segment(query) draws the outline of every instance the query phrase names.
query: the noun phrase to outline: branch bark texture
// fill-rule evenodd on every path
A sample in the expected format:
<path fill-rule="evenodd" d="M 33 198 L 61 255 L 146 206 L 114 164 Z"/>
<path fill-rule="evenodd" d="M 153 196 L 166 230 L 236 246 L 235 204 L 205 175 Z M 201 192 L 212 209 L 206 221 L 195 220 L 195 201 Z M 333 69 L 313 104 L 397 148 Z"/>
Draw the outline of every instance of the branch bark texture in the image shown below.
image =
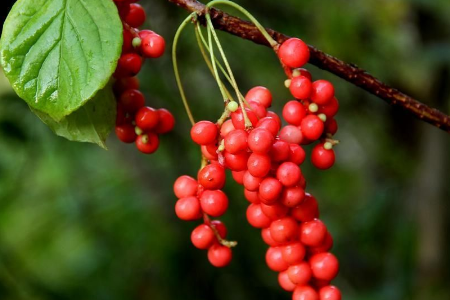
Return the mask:
<path fill-rule="evenodd" d="M 437 109 L 432 108 L 417 100 L 389 86 L 355 65 L 346 63 L 310 45 L 309 44 L 310 55 L 310 59 L 309 63 L 334 74 L 355 85 L 375 95 L 391 105 L 399 107 L 420 119 L 450 133 L 450 117 Z M 217 9 L 211 9 L 210 14 L 215 28 L 253 42 L 259 44 L 270 47 L 268 42 L 254 25 L 237 17 L 232 16 Z M 195 0 L 167 0 L 191 12 L 196 12 L 199 16 L 198 20 L 204 25 L 206 8 L 204 4 Z M 280 44 L 291 37 L 271 29 L 267 29 L 268 33 Z"/>

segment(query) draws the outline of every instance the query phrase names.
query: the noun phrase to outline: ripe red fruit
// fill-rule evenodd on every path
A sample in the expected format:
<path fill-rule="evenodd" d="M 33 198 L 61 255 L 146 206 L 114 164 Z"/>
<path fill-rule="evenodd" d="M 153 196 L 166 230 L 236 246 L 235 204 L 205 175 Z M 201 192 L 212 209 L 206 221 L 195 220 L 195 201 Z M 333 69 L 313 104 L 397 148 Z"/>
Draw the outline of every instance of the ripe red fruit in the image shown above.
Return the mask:
<path fill-rule="evenodd" d="M 141 30 L 140 30 L 138 34 L 142 41 L 145 37 L 146 37 L 151 34 L 155 34 L 155 32 L 151 30 L 145 29 Z"/>
<path fill-rule="evenodd" d="M 177 198 L 183 198 L 197 195 L 198 186 L 198 182 L 193 178 L 189 176 L 185 175 L 178 177 L 174 184 L 174 192 Z"/>
<path fill-rule="evenodd" d="M 270 226 L 271 236 L 273 240 L 279 243 L 285 243 L 291 241 L 296 240 L 298 235 L 298 226 L 297 222 L 294 218 L 290 217 L 283 217 L 283 218 L 273 221 Z"/>
<path fill-rule="evenodd" d="M 270 228 L 263 228 L 261 232 L 261 235 L 264 242 L 268 245 L 272 247 L 275 247 L 280 245 L 272 239 L 270 232 Z"/>
<path fill-rule="evenodd" d="M 322 113 L 326 115 L 328 117 L 326 118 L 331 118 L 335 116 L 337 113 L 339 109 L 339 104 L 337 99 L 335 98 L 337 97 L 333 97 L 329 102 L 324 105 L 319 106 L 319 109 L 317 113 Z"/>
<path fill-rule="evenodd" d="M 297 286 L 294 291 L 292 298 L 292 300 L 319 300 L 319 296 L 318 293 L 310 286 L 306 285 L 304 286 Z"/>
<path fill-rule="evenodd" d="M 246 189 L 250 191 L 255 191 L 259 190 L 260 183 L 261 183 L 263 179 L 259 177 L 254 177 L 250 172 L 246 171 L 245 172 L 243 178 L 243 184 L 245 188 Z"/>
<path fill-rule="evenodd" d="M 312 83 L 312 87 L 311 100 L 315 103 L 319 105 L 325 105 L 334 98 L 334 89 L 333 85 L 329 82 L 325 80 L 318 80 Z"/>
<path fill-rule="evenodd" d="M 198 121 L 192 128 L 190 133 L 191 135 L 192 140 L 196 143 L 200 145 L 204 145 L 211 144 L 215 143 L 218 133 L 218 129 L 217 125 L 209 121 Z"/>
<path fill-rule="evenodd" d="M 144 106 L 138 110 L 135 117 L 135 121 L 137 126 L 144 131 L 148 131 L 153 129 L 158 124 L 159 120 L 159 115 L 157 111 L 153 108 L 152 107 Z"/>
<path fill-rule="evenodd" d="M 293 208 L 301 204 L 305 197 L 305 192 L 303 188 L 299 186 L 296 186 L 292 187 L 288 187 L 284 188 L 280 200 L 283 205 L 290 208 Z"/>
<path fill-rule="evenodd" d="M 219 235 L 222 239 L 225 239 L 227 235 L 227 229 L 223 222 L 222 222 L 219 220 L 212 220 L 210 223 L 211 226 L 215 228 Z"/>
<path fill-rule="evenodd" d="M 118 61 L 117 69 L 116 70 L 114 74 L 115 77 L 118 78 L 128 77 L 132 77 L 138 74 L 141 69 L 142 63 L 142 58 L 138 55 L 134 53 L 129 53 L 122 55 Z"/>
<path fill-rule="evenodd" d="M 175 119 L 173 115 L 166 109 L 162 108 L 157 110 L 157 112 L 159 116 L 159 121 L 155 128 L 154 127 L 154 132 L 160 134 L 164 134 L 170 132 L 174 127 L 175 123 Z"/>
<path fill-rule="evenodd" d="M 253 101 L 260 103 L 263 106 L 267 108 L 271 106 L 272 100 L 272 96 L 270 92 L 267 88 L 260 86 L 256 86 L 248 91 L 245 97 L 245 98 L 248 102 Z"/>
<path fill-rule="evenodd" d="M 298 70 L 300 71 L 300 75 L 303 76 L 307 77 L 310 80 L 312 80 L 312 76 L 311 74 L 307 69 L 303 68 L 299 68 Z"/>
<path fill-rule="evenodd" d="M 127 53 L 133 51 L 133 48 L 132 43 L 133 37 L 132 33 L 128 30 L 124 28 L 123 31 L 123 38 L 122 53 Z"/>
<path fill-rule="evenodd" d="M 290 124 L 300 126 L 301 122 L 306 115 L 306 110 L 303 104 L 298 101 L 294 100 L 287 102 L 284 106 L 282 113 L 283 118 Z"/>
<path fill-rule="evenodd" d="M 263 212 L 261 208 L 261 206 L 262 205 L 251 203 L 247 209 L 246 214 L 247 219 L 250 225 L 257 228 L 264 228 L 269 227 L 271 223 L 271 219 L 266 216 Z"/>
<path fill-rule="evenodd" d="M 122 93 L 119 99 L 119 102 L 122 108 L 127 112 L 133 113 L 137 111 L 144 106 L 145 102 L 145 98 L 144 96 L 139 90 L 135 89 L 128 89 Z"/>
<path fill-rule="evenodd" d="M 228 119 L 230 120 L 225 121 L 222 125 L 220 129 L 220 134 L 223 138 L 227 136 L 227 134 L 234 130 L 235 130 L 234 126 L 232 122 L 232 120 Z"/>
<path fill-rule="evenodd" d="M 246 171 L 232 171 L 232 175 L 233 179 L 237 182 L 236 183 L 243 185 L 243 178 Z"/>
<path fill-rule="evenodd" d="M 332 135 L 336 134 L 336 133 L 338 129 L 338 125 L 335 119 L 328 119 L 325 124 L 325 132 L 330 134 Z"/>
<path fill-rule="evenodd" d="M 267 153 L 272 147 L 272 145 L 274 141 L 274 137 L 268 130 L 261 128 L 254 128 L 256 129 L 252 130 L 248 136 L 248 146 L 250 150 L 256 153 Z"/>
<path fill-rule="evenodd" d="M 132 89 L 139 89 L 140 85 L 139 80 L 137 77 L 125 77 L 127 78 L 122 78 L 118 79 L 114 82 L 113 89 L 115 94 L 118 95 L 122 94 L 125 90 Z"/>
<path fill-rule="evenodd" d="M 303 136 L 302 132 L 304 131 L 299 128 L 299 127 L 292 125 L 287 125 L 282 128 L 279 134 L 280 139 L 288 143 L 293 144 L 298 144 L 302 142 Z M 307 116 L 302 122 L 308 117 L 310 116 Z"/>
<path fill-rule="evenodd" d="M 290 244 L 289 244 L 282 247 L 282 254 L 283 258 L 289 265 L 293 265 L 298 264 L 302 262 L 305 256 L 306 251 L 304 245 L 299 242 L 295 242 Z"/>
<path fill-rule="evenodd" d="M 294 290 L 296 286 L 289 278 L 286 270 L 283 272 L 279 273 L 278 277 L 278 281 L 281 287 L 285 290 L 290 292 L 294 291 Z"/>
<path fill-rule="evenodd" d="M 201 151 L 204 157 L 208 160 L 217 160 L 218 158 L 217 149 L 218 149 L 217 145 L 213 144 L 209 144 L 211 145 L 202 145 L 201 147 Z"/>
<path fill-rule="evenodd" d="M 289 147 L 290 147 L 289 160 L 290 161 L 298 165 L 302 164 L 304 162 L 306 155 L 306 154 L 304 150 L 300 145 L 294 144 L 290 144 Z"/>
<path fill-rule="evenodd" d="M 301 177 L 301 171 L 298 165 L 295 164 L 291 162 L 283 162 L 278 168 L 276 172 L 276 176 L 279 181 L 286 187 L 291 187 L 296 185 L 299 181 Z"/>
<path fill-rule="evenodd" d="M 320 287 L 319 294 L 320 300 L 341 300 L 341 293 L 339 289 L 334 286 L 333 286 L 328 285 L 321 288 Z"/>
<path fill-rule="evenodd" d="M 156 58 L 160 57 L 164 54 L 165 48 L 165 41 L 163 37 L 155 33 L 153 33 L 145 36 L 142 40 L 141 48 L 142 52 L 143 55 L 150 58 Z"/>
<path fill-rule="evenodd" d="M 226 178 L 225 169 L 221 165 L 216 163 L 213 163 L 206 166 L 199 171 L 198 176 L 198 181 L 205 189 L 210 190 L 215 190 L 224 188 Z"/>
<path fill-rule="evenodd" d="M 290 38 L 283 43 L 279 48 L 278 55 L 282 62 L 287 66 L 291 68 L 298 68 L 302 66 L 308 62 L 310 55 L 308 46 L 301 40 L 297 38 Z"/>
<path fill-rule="evenodd" d="M 289 87 L 291 93 L 296 99 L 305 100 L 309 98 L 311 96 L 312 92 L 312 85 L 311 80 L 304 76 L 298 76 L 292 78 L 291 83 Z"/>
<path fill-rule="evenodd" d="M 159 139 L 157 135 L 153 133 L 149 132 L 149 133 L 142 135 L 138 136 L 136 139 L 136 146 L 139 151 L 145 154 L 151 154 L 155 152 L 158 149 L 159 145 Z"/>
<path fill-rule="evenodd" d="M 115 129 L 116 134 L 119 139 L 120 140 L 125 143 L 132 143 L 136 141 L 137 136 L 135 132 L 135 127 L 130 124 L 124 124 L 122 125 L 116 126 Z"/>
<path fill-rule="evenodd" d="M 136 28 L 142 26 L 145 21 L 146 17 L 146 15 L 145 11 L 140 4 L 132 3 L 130 5 L 130 9 L 124 20 L 127 24 L 131 26 Z"/>
<path fill-rule="evenodd" d="M 226 151 L 222 154 L 224 154 L 225 160 L 225 164 L 230 170 L 235 171 L 242 171 L 247 169 L 247 162 L 249 158 L 249 153 L 245 151 L 242 151 L 235 154 L 230 153 Z"/>
<path fill-rule="evenodd" d="M 276 203 L 271 205 L 266 205 L 268 204 L 261 203 L 261 208 L 264 214 L 268 217 L 273 220 L 277 220 L 286 216 L 288 212 L 289 209 L 285 206 L 280 203 Z"/>
<path fill-rule="evenodd" d="M 324 130 L 324 124 L 323 122 L 318 116 L 314 115 L 308 115 L 302 120 L 301 125 L 301 131 L 304 137 L 305 137 L 310 140 L 315 140 L 319 139 L 322 134 Z"/>
<path fill-rule="evenodd" d="M 224 214 L 228 207 L 229 201 L 225 193 L 220 190 L 206 190 L 201 194 L 200 199 L 200 204 L 203 211 L 207 214 L 213 217 L 218 217 Z"/>
<path fill-rule="evenodd" d="M 192 232 L 191 236 L 191 240 L 194 246 L 199 249 L 207 249 L 212 245 L 215 240 L 215 237 L 214 232 L 211 227 L 205 224 L 198 225 Z"/>
<path fill-rule="evenodd" d="M 224 141 L 224 145 L 226 150 L 230 153 L 235 154 L 242 151 L 246 151 L 248 147 L 247 138 L 248 138 L 248 134 L 245 130 L 239 129 L 230 132 L 225 136 Z"/>
<path fill-rule="evenodd" d="M 317 279 L 321 280 L 330 281 L 335 278 L 339 270 L 339 263 L 337 259 L 333 254 L 327 252 L 325 253 L 321 253 L 313 255 L 310 259 L 310 264 L 313 276 Z"/>
<path fill-rule="evenodd" d="M 293 217 L 302 222 L 307 222 L 319 217 L 319 213 L 318 206 L 316 199 L 310 194 L 309 193 L 305 193 L 305 197 L 301 204 L 294 208 L 291 213 Z"/>
<path fill-rule="evenodd" d="M 268 205 L 273 204 L 278 200 L 282 191 L 282 184 L 276 179 L 272 177 L 266 177 L 261 183 L 259 189 L 259 194 L 261 202 Z"/>
<path fill-rule="evenodd" d="M 231 119 L 233 124 L 236 129 L 246 129 L 245 126 L 245 122 L 244 117 L 242 111 L 242 109 L 238 109 L 238 110 L 232 113 L 231 114 Z M 258 122 L 258 118 L 255 113 L 251 110 L 247 108 L 245 108 L 246 113 L 248 118 L 250 121 L 252 126 L 255 127 Z"/>
<path fill-rule="evenodd" d="M 181 220 L 190 221 L 196 220 L 201 218 L 202 214 L 199 200 L 195 197 L 191 196 L 192 197 L 187 197 L 179 199 L 176 203 L 175 208 L 175 210 L 177 217 L 181 219 Z"/>
<path fill-rule="evenodd" d="M 244 190 L 244 196 L 246 199 L 247 200 L 252 203 L 258 204 L 260 203 L 260 199 L 258 191 L 252 191 L 245 189 Z"/>
<path fill-rule="evenodd" d="M 247 163 L 247 167 L 250 174 L 256 177 L 264 177 L 269 173 L 271 166 L 271 161 L 270 156 L 266 154 L 252 153 L 249 157 Z"/>
<path fill-rule="evenodd" d="M 308 252 L 310 254 L 316 254 L 330 251 L 333 245 L 333 239 L 330 233 L 328 231 L 322 244 L 316 247 L 309 247 Z"/>
<path fill-rule="evenodd" d="M 268 111 L 266 117 L 274 119 L 278 124 L 278 127 L 281 128 L 282 124 L 282 122 L 280 118 L 276 113 L 272 111 Z"/>
<path fill-rule="evenodd" d="M 232 256 L 232 250 L 229 248 L 225 246 L 221 245 L 217 243 L 210 247 L 208 251 L 208 259 L 211 264 L 216 267 L 223 267 L 227 266 L 231 262 Z"/>
<path fill-rule="evenodd" d="M 279 272 L 285 271 L 290 266 L 283 260 L 282 256 L 282 252 L 280 247 L 270 247 L 267 251 L 265 256 L 266 262 L 269 268 L 274 271 Z"/>
<path fill-rule="evenodd" d="M 280 129 L 279 123 L 274 119 L 271 117 L 265 117 L 261 119 L 260 119 L 256 127 L 268 130 L 274 137 L 277 136 L 278 132 Z"/>
<path fill-rule="evenodd" d="M 324 148 L 324 145 L 325 144 L 321 143 L 316 145 L 313 149 L 311 153 L 311 161 L 314 166 L 319 169 L 324 170 L 328 169 L 332 167 L 335 161 L 335 154 L 333 149 L 328 150 Z"/>
<path fill-rule="evenodd" d="M 310 281 L 312 273 L 310 266 L 307 262 L 301 262 L 297 264 L 290 266 L 287 271 L 289 277 L 292 282 L 298 285 L 305 285 Z"/>
<path fill-rule="evenodd" d="M 307 246 L 314 247 L 318 246 L 322 244 L 325 238 L 327 233 L 327 229 L 324 223 L 318 219 L 314 219 L 314 220 L 302 223 L 300 229 L 299 239 L 302 243 Z"/>
<path fill-rule="evenodd" d="M 255 113 L 259 120 L 260 119 L 266 117 L 267 113 L 267 111 L 265 107 L 259 103 L 255 101 L 249 101 L 249 105 L 251 110 Z"/>
<path fill-rule="evenodd" d="M 288 160 L 290 152 L 290 148 L 288 143 L 282 140 L 276 140 L 272 146 L 271 155 L 272 160 L 275 162 L 280 162 Z"/>

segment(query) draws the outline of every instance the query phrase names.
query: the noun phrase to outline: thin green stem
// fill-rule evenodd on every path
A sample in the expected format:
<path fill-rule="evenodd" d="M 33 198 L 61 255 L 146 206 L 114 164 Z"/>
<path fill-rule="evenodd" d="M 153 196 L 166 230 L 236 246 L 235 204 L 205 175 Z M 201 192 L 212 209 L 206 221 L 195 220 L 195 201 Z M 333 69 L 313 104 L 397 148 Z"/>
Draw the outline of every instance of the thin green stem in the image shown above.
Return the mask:
<path fill-rule="evenodd" d="M 191 123 L 193 126 L 195 123 L 195 121 L 188 103 L 184 90 L 181 80 L 178 68 L 176 51 L 177 49 L 178 41 L 181 33 L 188 23 L 190 23 L 192 18 L 196 16 L 196 13 L 193 13 L 187 17 L 178 28 L 174 38 L 172 50 L 172 58 L 175 77 L 177 84 L 186 112 Z"/>
<path fill-rule="evenodd" d="M 207 27 L 207 28 L 214 38 L 215 41 L 218 49 L 220 53 L 226 68 L 229 76 L 231 80 L 231 84 L 235 90 L 237 96 L 240 104 L 244 119 L 245 123 L 245 127 L 248 128 L 252 127 L 252 124 L 248 118 L 247 114 L 245 110 L 245 106 L 243 100 L 242 94 L 240 92 L 232 71 L 225 54 L 214 28 L 213 24 L 212 23 L 211 18 L 209 13 L 206 13 Z"/>
<path fill-rule="evenodd" d="M 225 103 L 229 102 L 228 101 L 226 94 L 223 88 L 223 84 L 220 79 L 220 76 L 219 76 L 216 64 L 216 61 L 214 53 L 214 48 L 212 43 L 212 39 L 211 32 L 212 31 L 208 30 L 208 38 L 209 50 L 212 64 L 214 75 Z"/>
<path fill-rule="evenodd" d="M 210 8 L 217 4 L 221 4 L 230 6 L 236 9 L 242 13 L 249 18 L 252 23 L 256 26 L 263 36 L 264 36 L 271 46 L 273 48 L 277 47 L 279 45 L 270 35 L 266 30 L 253 15 L 252 15 L 245 9 L 241 6 L 231 1 L 223 0 L 215 0 L 206 4 L 206 8 Z"/>

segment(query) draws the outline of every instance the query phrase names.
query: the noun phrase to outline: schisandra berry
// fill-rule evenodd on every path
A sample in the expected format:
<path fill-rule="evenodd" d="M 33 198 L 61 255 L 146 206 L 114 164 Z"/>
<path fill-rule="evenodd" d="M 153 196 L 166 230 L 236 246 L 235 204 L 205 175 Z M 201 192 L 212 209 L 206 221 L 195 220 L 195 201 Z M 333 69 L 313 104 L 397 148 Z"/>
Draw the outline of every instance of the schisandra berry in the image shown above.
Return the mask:
<path fill-rule="evenodd" d="M 297 286 L 294 291 L 292 298 L 292 300 L 320 300 L 318 294 L 311 286 L 305 285 L 301 286 Z"/>
<path fill-rule="evenodd" d="M 325 80 L 318 80 L 312 83 L 312 87 L 311 100 L 315 103 L 319 105 L 325 105 L 331 101 L 333 99 L 334 95 L 334 89 L 333 85 L 329 82 Z"/>
<path fill-rule="evenodd" d="M 247 167 L 250 174 L 256 177 L 264 177 L 269 173 L 271 166 L 271 160 L 269 155 L 265 154 L 252 153 L 248 159 L 247 163 Z"/>
<path fill-rule="evenodd" d="M 283 188 L 281 183 L 276 179 L 271 177 L 266 177 L 261 183 L 259 187 L 259 193 L 261 202 L 262 202 L 269 205 L 273 204 L 277 201 L 280 196 L 282 189 Z"/>
<path fill-rule="evenodd" d="M 232 257 L 232 253 L 231 249 L 225 246 L 219 244 L 215 244 L 209 248 L 208 253 L 208 259 L 211 264 L 216 267 L 224 267 L 228 265 L 231 261 Z"/>
<path fill-rule="evenodd" d="M 281 272 L 287 270 L 289 266 L 284 260 L 283 260 L 281 247 L 270 247 L 267 251 L 265 256 L 268 267 L 272 270 L 277 272 Z"/>
<path fill-rule="evenodd" d="M 242 151 L 246 151 L 248 147 L 247 138 L 248 140 L 248 134 L 245 130 L 239 129 L 230 132 L 225 136 L 224 141 L 224 145 L 226 150 L 230 153 L 235 154 Z"/>
<path fill-rule="evenodd" d="M 242 171 L 246 169 L 247 167 L 247 162 L 249 159 L 249 153 L 245 151 L 242 151 L 235 154 L 230 153 L 225 151 L 224 153 L 225 161 L 225 165 L 230 169 L 233 171 Z"/>
<path fill-rule="evenodd" d="M 214 163 L 206 166 L 199 171 L 198 176 L 198 182 L 206 189 L 212 190 L 221 189 L 224 187 L 226 179 L 225 170 L 220 164 Z"/>
<path fill-rule="evenodd" d="M 143 25 L 146 19 L 146 15 L 145 11 L 140 4 L 132 3 L 131 2 L 130 7 L 128 14 L 125 17 L 125 22 L 132 27 L 136 27 L 135 28 L 139 27 Z"/>
<path fill-rule="evenodd" d="M 205 145 L 214 143 L 217 137 L 218 133 L 218 129 L 217 125 L 209 121 L 199 121 L 192 127 L 191 132 L 191 137 L 194 142 L 200 145 Z"/>
<path fill-rule="evenodd" d="M 289 162 L 283 162 L 278 168 L 276 172 L 276 176 L 279 181 L 286 187 L 291 187 L 296 185 L 299 181 L 301 177 L 301 171 L 299 167 L 295 163 Z"/>
<path fill-rule="evenodd" d="M 284 188 L 280 199 L 281 203 L 285 206 L 289 208 L 292 208 L 296 207 L 301 204 L 305 197 L 305 192 L 303 188 L 299 186 L 296 186 L 292 187 L 288 187 Z"/>
<path fill-rule="evenodd" d="M 268 130 L 274 137 L 277 136 L 278 133 L 280 129 L 280 127 L 277 121 L 271 117 L 265 117 L 261 119 L 260 119 L 256 127 Z"/>
<path fill-rule="evenodd" d="M 214 243 L 215 239 L 214 231 L 213 231 L 211 227 L 205 224 L 198 225 L 192 232 L 191 236 L 191 240 L 194 246 L 199 249 L 207 249 Z"/>
<path fill-rule="evenodd" d="M 196 220 L 201 218 L 202 217 L 202 213 L 200 203 L 197 197 L 191 196 L 179 199 L 176 203 L 175 208 L 175 212 L 178 218 L 182 219 L 180 220 L 191 221 Z"/>
<path fill-rule="evenodd" d="M 290 148 L 289 143 L 284 141 L 285 140 L 276 140 L 272 146 L 271 152 L 270 154 L 273 161 L 274 162 L 280 162 L 288 160 L 290 156 Z"/>
<path fill-rule="evenodd" d="M 143 135 L 138 136 L 136 140 L 136 145 L 139 151 L 140 151 L 145 154 L 151 154 L 155 152 L 158 149 L 159 145 L 159 139 L 157 135 L 153 133 L 150 132 Z"/>
<path fill-rule="evenodd" d="M 267 111 L 265 107 L 259 103 L 255 101 L 249 101 L 249 105 L 251 109 L 256 115 L 258 118 L 259 119 L 266 117 L 267 113 Z"/>
<path fill-rule="evenodd" d="M 322 143 L 317 145 L 313 148 L 313 149 L 311 153 L 311 161 L 314 166 L 319 169 L 323 170 L 328 169 L 332 167 L 335 161 L 335 154 L 333 149 L 328 150 L 324 148 L 324 144 Z"/>
<path fill-rule="evenodd" d="M 225 225 L 219 220 L 212 220 L 210 223 L 211 226 L 215 228 L 219 235 L 222 239 L 225 239 L 227 235 L 227 229 Z"/>
<path fill-rule="evenodd" d="M 323 122 L 318 116 L 314 115 L 308 115 L 302 120 L 301 125 L 301 131 L 304 136 L 305 137 L 310 140 L 315 140 L 319 139 L 322 134 L 324 130 L 324 124 Z"/>
<path fill-rule="evenodd" d="M 283 109 L 282 114 L 283 117 L 289 124 L 298 126 L 301 125 L 301 122 L 306 115 L 306 110 L 303 104 L 298 101 L 293 100 L 286 103 Z"/>
<path fill-rule="evenodd" d="M 289 277 L 292 282 L 298 285 L 303 285 L 307 284 L 310 280 L 312 276 L 312 272 L 309 263 L 305 262 L 300 262 L 300 263 L 293 265 L 290 266 L 287 271 Z"/>
<path fill-rule="evenodd" d="M 322 113 L 324 114 L 329 118 L 330 118 L 334 117 L 337 113 L 339 109 L 339 103 L 335 96 L 329 102 L 324 105 L 319 106 L 318 113 Z"/>
<path fill-rule="evenodd" d="M 242 110 L 243 109 L 238 109 L 238 110 L 232 113 L 231 114 L 232 123 L 236 129 L 246 129 L 245 120 Z M 251 125 L 254 127 L 256 126 L 258 122 L 258 118 L 256 114 L 251 110 L 247 108 L 245 108 L 246 113 L 247 117 L 250 121 Z"/>
<path fill-rule="evenodd" d="M 293 144 L 299 144 L 303 139 L 303 134 L 304 136 L 303 130 L 296 126 L 292 125 L 287 125 L 282 128 L 279 134 L 281 140 Z M 307 116 L 304 120 L 310 116 Z M 322 125 L 323 127 L 323 122 Z"/>
<path fill-rule="evenodd" d="M 335 278 L 339 270 L 339 264 L 337 258 L 332 254 L 327 252 L 325 253 L 321 253 L 313 255 L 310 259 L 310 264 L 313 276 L 317 279 L 321 280 L 330 281 Z"/>
<path fill-rule="evenodd" d="M 272 222 L 270 226 L 271 237 L 277 242 L 282 244 L 296 239 L 298 234 L 298 226 L 297 222 L 294 218 L 290 217 L 285 217 Z"/>
<path fill-rule="evenodd" d="M 305 193 L 305 197 L 303 201 L 297 206 L 293 209 L 291 213 L 293 217 L 302 222 L 307 222 L 319 217 L 319 213 L 317 201 L 313 196 L 308 193 Z"/>
<path fill-rule="evenodd" d="M 289 208 L 285 206 L 280 203 L 276 203 L 269 205 L 265 204 L 261 202 L 260 204 L 262 210 L 264 214 L 272 220 L 279 220 L 279 219 L 284 217 L 288 214 Z"/>
<path fill-rule="evenodd" d="M 173 115 L 167 109 L 161 108 L 162 109 L 157 109 L 157 114 L 158 112 L 159 119 L 158 123 L 154 129 L 153 129 L 155 133 L 162 134 L 164 134 L 170 132 L 174 127 L 175 123 L 175 119 Z"/>
<path fill-rule="evenodd" d="M 278 55 L 283 63 L 287 66 L 291 68 L 298 68 L 304 65 L 308 62 L 310 55 L 308 46 L 301 40 L 297 38 L 290 38 L 281 44 L 280 49 L 279 47 Z"/>
<path fill-rule="evenodd" d="M 135 119 L 136 125 L 144 131 L 148 131 L 154 129 L 158 124 L 159 120 L 159 116 L 158 111 L 151 107 L 146 106 L 141 108 L 137 111 Z"/>
<path fill-rule="evenodd" d="M 185 175 L 184 175 L 182 176 L 181 176 L 175 181 L 173 189 L 174 189 L 174 194 L 175 194 L 177 198 L 183 198 L 197 195 L 198 186 L 198 182 L 193 178 L 189 176 Z"/>
<path fill-rule="evenodd" d="M 142 44 L 141 47 L 143 55 L 147 56 L 145 57 L 156 58 L 160 57 L 164 54 L 165 48 L 165 41 L 163 37 L 155 33 L 154 33 L 146 35 L 142 40 Z"/>
<path fill-rule="evenodd" d="M 334 286 L 332 286 L 328 285 L 321 288 L 320 287 L 319 294 L 320 300 L 341 300 L 341 293 L 339 289 Z"/>
<path fill-rule="evenodd" d="M 138 55 L 134 53 L 129 53 L 121 56 L 118 62 L 117 68 L 115 73 L 115 77 L 118 78 L 128 77 L 132 77 L 138 74 L 141 69 L 142 63 L 142 58 Z"/>
<path fill-rule="evenodd" d="M 265 228 L 271 225 L 272 220 L 266 216 L 263 212 L 261 208 L 261 205 L 252 203 L 247 209 L 246 214 L 247 219 L 250 225 L 257 228 Z"/>
<path fill-rule="evenodd" d="M 267 153 L 272 147 L 273 141 L 274 143 L 274 138 L 272 134 L 268 130 L 261 128 L 254 128 L 248 136 L 248 148 L 255 153 Z"/>
<path fill-rule="evenodd" d="M 229 202 L 228 198 L 225 193 L 220 190 L 205 190 L 200 197 L 200 204 L 203 211 L 207 214 L 213 217 L 219 217 L 223 215 L 226 211 L 228 207 Z"/>
<path fill-rule="evenodd" d="M 289 278 L 287 271 L 283 271 L 285 272 L 280 272 L 278 276 L 278 281 L 281 287 L 285 290 L 289 292 L 293 292 L 296 287 L 296 283 L 295 285 Z"/>
<path fill-rule="evenodd" d="M 282 256 L 285 261 L 290 265 L 293 265 L 298 264 L 302 262 L 305 256 L 306 252 L 304 245 L 299 242 L 293 242 L 293 243 L 286 245 L 282 247 Z"/>
<path fill-rule="evenodd" d="M 144 96 L 139 90 L 135 89 L 128 89 L 122 93 L 119 99 L 119 102 L 124 110 L 128 112 L 133 113 L 137 111 L 144 106 L 145 102 L 145 98 Z"/>
<path fill-rule="evenodd" d="M 130 124 L 124 124 L 122 125 L 116 126 L 115 129 L 116 134 L 119 139 L 120 140 L 125 143 L 132 143 L 136 141 L 137 136 L 135 132 L 135 127 Z"/>
<path fill-rule="evenodd" d="M 304 245 L 312 247 L 319 246 L 323 242 L 325 238 L 327 233 L 327 229 L 324 223 L 318 219 L 314 219 L 314 220 L 302 223 L 300 228 L 300 232 L 299 239 Z"/>
<path fill-rule="evenodd" d="M 244 98 L 248 101 L 254 101 L 259 103 L 266 108 L 270 108 L 272 101 L 272 96 L 270 92 L 267 88 L 261 86 L 257 86 L 249 90 Z"/>
<path fill-rule="evenodd" d="M 300 76 L 292 78 L 290 85 L 289 84 L 289 89 L 292 95 L 297 99 L 304 100 L 308 99 L 311 95 L 313 90 L 313 86 L 311 82 L 307 77 L 303 76 Z"/>

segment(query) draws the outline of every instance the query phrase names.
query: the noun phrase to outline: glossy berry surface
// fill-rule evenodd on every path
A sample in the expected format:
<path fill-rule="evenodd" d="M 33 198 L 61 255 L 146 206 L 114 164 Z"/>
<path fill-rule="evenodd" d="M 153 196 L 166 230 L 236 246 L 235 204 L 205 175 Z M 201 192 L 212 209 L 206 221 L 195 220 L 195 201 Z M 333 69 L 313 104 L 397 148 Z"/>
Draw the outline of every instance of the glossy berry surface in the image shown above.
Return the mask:
<path fill-rule="evenodd" d="M 165 41 L 163 37 L 155 33 L 151 34 L 147 34 L 142 40 L 142 44 L 141 47 L 143 55 L 150 58 L 156 58 L 160 57 L 164 54 L 165 48 Z"/>
<path fill-rule="evenodd" d="M 232 257 L 232 253 L 231 249 L 225 246 L 219 244 L 215 244 L 209 248 L 207 256 L 209 261 L 213 266 L 218 267 L 224 267 L 230 264 Z"/>
<path fill-rule="evenodd" d="M 297 38 L 290 38 L 281 44 L 279 50 L 278 55 L 282 62 L 287 66 L 291 68 L 297 68 L 301 67 L 307 63 L 309 59 L 310 55 L 308 46 L 301 40 Z"/>
<path fill-rule="evenodd" d="M 214 143 L 218 134 L 218 130 L 217 125 L 209 121 L 199 121 L 192 127 L 191 132 L 191 137 L 194 142 L 200 145 L 205 145 Z"/>

